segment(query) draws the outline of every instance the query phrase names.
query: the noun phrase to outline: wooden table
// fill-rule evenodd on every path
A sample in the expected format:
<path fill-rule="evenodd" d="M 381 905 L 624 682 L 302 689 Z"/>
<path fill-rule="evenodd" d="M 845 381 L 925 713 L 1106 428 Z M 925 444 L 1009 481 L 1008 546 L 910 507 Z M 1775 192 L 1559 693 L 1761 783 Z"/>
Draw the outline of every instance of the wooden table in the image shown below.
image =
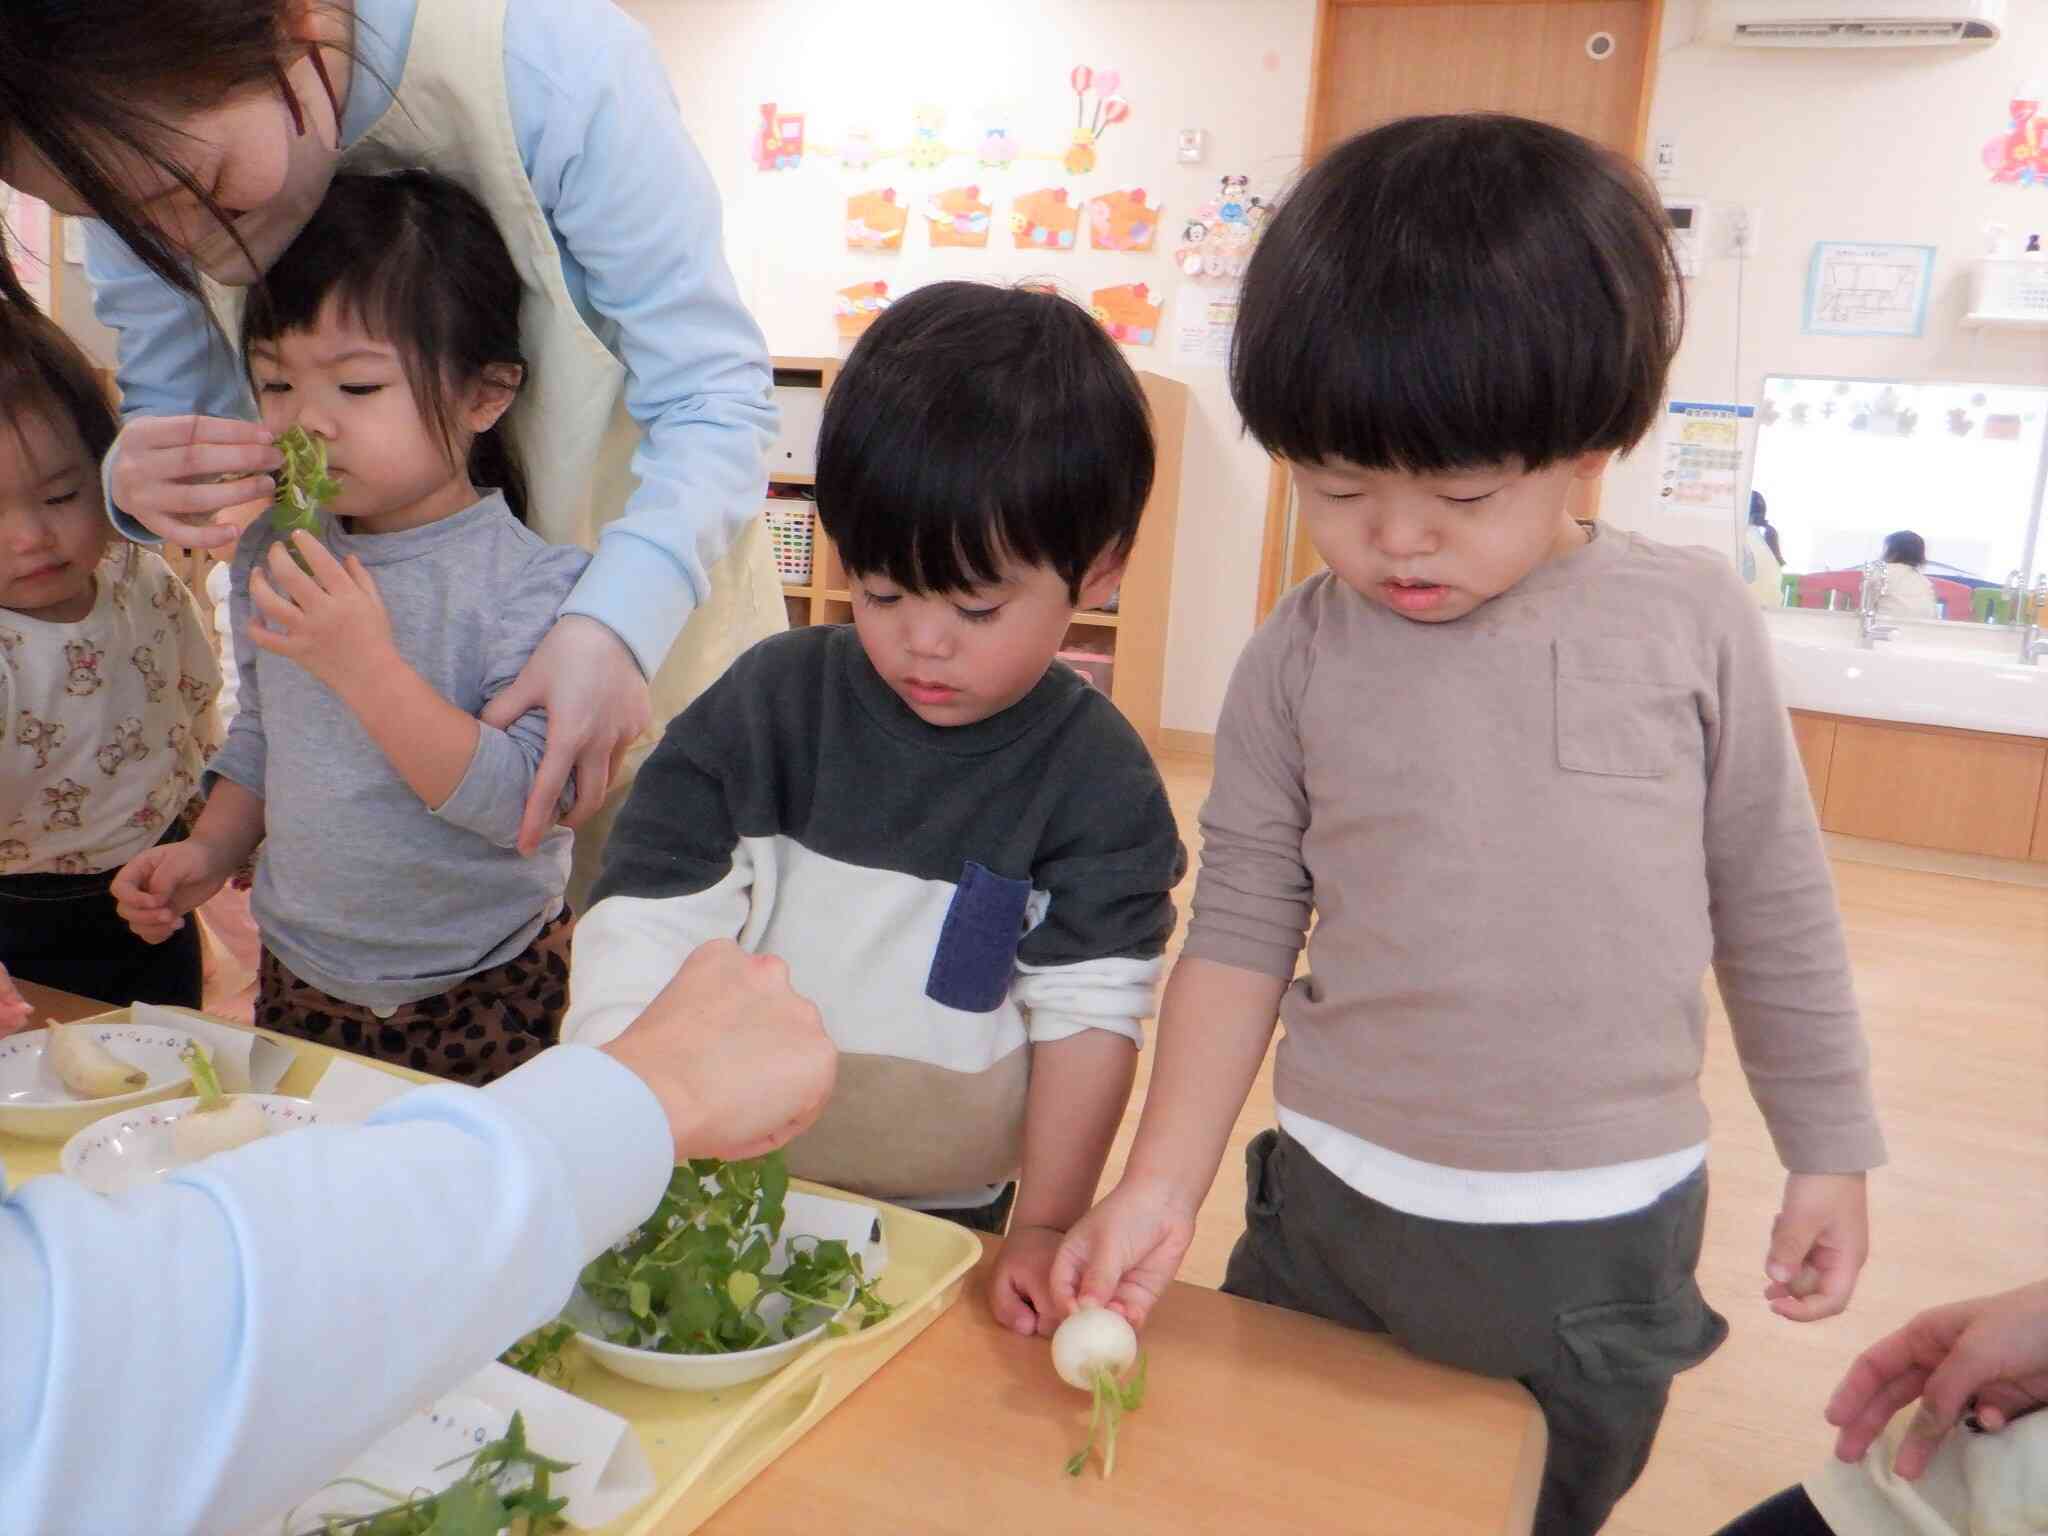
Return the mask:
<path fill-rule="evenodd" d="M 896 1536 L 1113 1530 L 1124 1536 L 1370 1533 L 1374 1536 L 1525 1536 L 1531 1527 L 1547 1437 L 1539 1410 L 1521 1387 L 1421 1362 L 1387 1340 L 1176 1282 L 1142 1335 L 1150 1361 L 1147 1403 L 1124 1427 L 1115 1480 L 1064 1477 L 1061 1466 L 1085 1435 L 1088 1399 L 1057 1381 L 1043 1342 L 1014 1337 L 993 1324 L 984 1300 L 987 1258 L 958 1304 L 706 1523 L 707 1536 L 780 1536 L 813 1528 Z M 65 1020 L 104 1011 L 103 1005 L 26 984 L 21 989 L 40 1015 Z"/>

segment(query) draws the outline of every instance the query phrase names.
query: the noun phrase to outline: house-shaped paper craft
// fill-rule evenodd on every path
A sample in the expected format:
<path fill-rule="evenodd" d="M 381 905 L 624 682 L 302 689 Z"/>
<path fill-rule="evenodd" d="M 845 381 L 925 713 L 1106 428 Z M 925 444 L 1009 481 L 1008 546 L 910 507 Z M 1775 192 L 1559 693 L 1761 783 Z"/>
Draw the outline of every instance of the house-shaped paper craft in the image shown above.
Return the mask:
<path fill-rule="evenodd" d="M 1030 250 L 1069 251 L 1075 248 L 1079 225 L 1079 209 L 1071 201 L 1066 188 L 1054 187 L 1019 195 L 1013 202 L 1010 222 L 1016 248 Z"/>
<path fill-rule="evenodd" d="M 892 188 L 854 194 L 847 199 L 846 234 L 848 248 L 854 250 L 900 250 L 908 219 L 908 210 L 898 203 L 896 191 Z"/>
<path fill-rule="evenodd" d="M 934 194 L 925 207 L 924 214 L 930 224 L 930 243 L 933 248 L 978 248 L 987 246 L 990 226 L 991 203 L 980 201 L 979 187 L 970 185 L 941 191 Z"/>
<path fill-rule="evenodd" d="M 1088 204 L 1091 246 L 1099 250 L 1143 252 L 1152 250 L 1163 209 L 1161 205 L 1147 205 L 1143 189 L 1134 188 L 1107 194 L 1091 199 Z"/>
<path fill-rule="evenodd" d="M 1091 296 L 1092 312 L 1114 340 L 1131 345 L 1152 346 L 1158 333 L 1163 304 L 1153 301 L 1146 283 L 1136 283 L 1096 289 Z"/>

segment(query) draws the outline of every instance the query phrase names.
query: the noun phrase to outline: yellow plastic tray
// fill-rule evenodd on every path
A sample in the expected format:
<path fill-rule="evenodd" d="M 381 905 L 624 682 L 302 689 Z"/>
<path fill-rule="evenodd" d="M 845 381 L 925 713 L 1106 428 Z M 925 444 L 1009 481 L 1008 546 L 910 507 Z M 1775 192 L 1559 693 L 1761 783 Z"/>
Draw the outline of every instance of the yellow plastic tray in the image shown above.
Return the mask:
<path fill-rule="evenodd" d="M 635 1428 L 655 1474 L 656 1494 L 627 1517 L 604 1528 L 600 1536 L 681 1536 L 695 1529 L 954 1304 L 982 1251 L 978 1238 L 957 1225 L 914 1211 L 882 1205 L 882 1221 L 890 1259 L 878 1290 L 896 1310 L 880 1325 L 810 1348 L 773 1376 L 713 1393 L 667 1392 L 615 1377 L 571 1345 L 574 1393 L 626 1418 Z M 0 1136 L 0 1155 L 11 1183 L 56 1170 L 61 1144 Z M 275 1092 L 307 1095 L 340 1051 L 274 1034 L 298 1054 Z M 354 1058 L 409 1080 L 431 1080 L 407 1069 Z M 863 1198 L 795 1180 L 791 1187 L 843 1198 Z"/>

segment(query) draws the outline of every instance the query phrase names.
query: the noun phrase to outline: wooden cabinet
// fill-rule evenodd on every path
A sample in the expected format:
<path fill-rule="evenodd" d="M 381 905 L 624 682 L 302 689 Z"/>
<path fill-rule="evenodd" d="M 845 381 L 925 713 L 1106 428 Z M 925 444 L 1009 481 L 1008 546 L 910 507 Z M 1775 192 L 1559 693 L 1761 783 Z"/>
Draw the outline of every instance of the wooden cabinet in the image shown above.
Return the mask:
<path fill-rule="evenodd" d="M 1823 826 L 1827 831 L 1915 846 L 2011 859 L 2048 858 L 2048 742 L 2037 739 L 1794 712 L 1793 725 Z"/>
<path fill-rule="evenodd" d="M 1794 711 L 1792 715 L 1793 731 L 1814 803 L 1817 811 L 1825 807 L 1833 756 L 1836 744 L 1837 722 L 1831 717 L 1806 714 Z"/>
<path fill-rule="evenodd" d="M 2048 862 L 2048 774 L 2044 774 L 2044 781 L 2034 826 L 2031 850 L 2031 857 L 2034 861 Z"/>
<path fill-rule="evenodd" d="M 1142 370 L 1137 374 L 1151 409 L 1157 453 L 1152 494 L 1112 612 L 1077 613 L 1063 650 L 1107 659 L 1110 697 L 1150 746 L 1159 744 L 1168 618 L 1177 527 L 1188 398 L 1185 384 Z M 809 577 L 798 578 L 785 571 L 784 592 L 790 625 L 850 622 L 853 610 L 847 575 L 810 502 L 801 502 L 809 509 Z M 830 358 L 777 357 L 774 361 L 777 385 L 828 391 L 836 384 L 840 363 Z M 808 495 L 814 476 L 770 470 L 770 486 Z M 770 499 L 767 509 L 778 515 L 798 502 Z"/>

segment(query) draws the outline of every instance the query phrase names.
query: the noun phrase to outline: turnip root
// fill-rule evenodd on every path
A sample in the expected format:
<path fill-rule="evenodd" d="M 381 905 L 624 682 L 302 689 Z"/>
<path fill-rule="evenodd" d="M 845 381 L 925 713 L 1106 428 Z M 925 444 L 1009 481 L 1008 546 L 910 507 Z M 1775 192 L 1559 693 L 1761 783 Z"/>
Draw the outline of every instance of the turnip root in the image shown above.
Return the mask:
<path fill-rule="evenodd" d="M 212 1064 L 195 1041 L 181 1053 L 201 1102 L 170 1125 L 172 1151 L 180 1164 L 194 1162 L 243 1145 L 269 1134 L 268 1122 L 254 1099 L 223 1094 Z"/>
<path fill-rule="evenodd" d="M 1122 1415 L 1141 1407 L 1145 1389 L 1145 1362 L 1138 1353 L 1136 1333 L 1121 1315 L 1100 1307 L 1085 1307 L 1066 1318 L 1052 1339 L 1053 1364 L 1061 1379 L 1076 1389 L 1090 1392 L 1094 1400 L 1088 1442 L 1065 1465 L 1069 1476 L 1080 1476 L 1093 1450 L 1098 1433 L 1103 1437 L 1103 1477 L 1113 1475 L 1118 1427 Z M 1135 1369 L 1126 1381 L 1122 1375 L 1135 1364 Z"/>
<path fill-rule="evenodd" d="M 115 1056 L 92 1036 L 92 1026 L 85 1024 L 51 1025 L 46 1049 L 51 1064 L 66 1090 L 81 1098 L 96 1099 L 134 1091 L 147 1085 L 146 1073 Z"/>

